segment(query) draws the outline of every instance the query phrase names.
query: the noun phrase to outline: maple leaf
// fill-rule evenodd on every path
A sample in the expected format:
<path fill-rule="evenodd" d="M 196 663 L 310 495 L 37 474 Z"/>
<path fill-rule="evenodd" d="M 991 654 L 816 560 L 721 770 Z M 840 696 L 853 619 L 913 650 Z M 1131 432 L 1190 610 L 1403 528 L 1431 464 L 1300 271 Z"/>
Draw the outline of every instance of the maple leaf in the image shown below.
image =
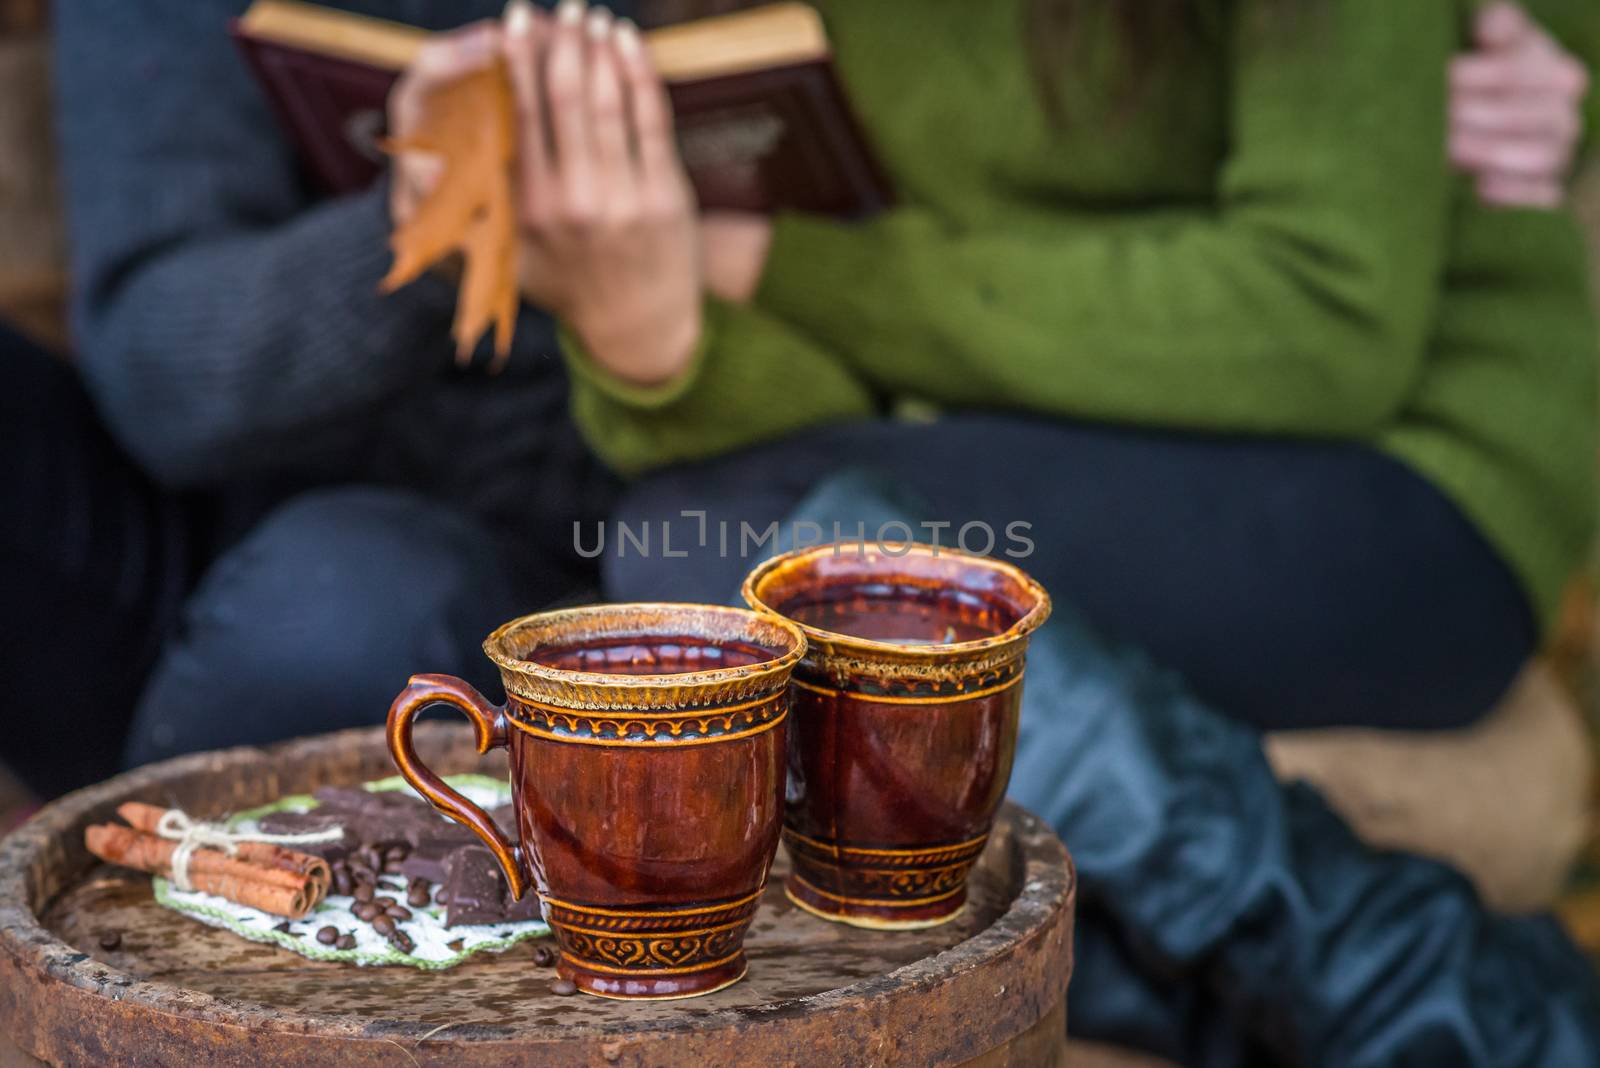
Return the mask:
<path fill-rule="evenodd" d="M 387 294 L 409 283 L 436 264 L 459 251 L 463 264 L 452 331 L 459 360 L 466 360 L 484 333 L 493 325 L 497 363 L 509 354 L 518 306 L 515 235 L 511 166 L 515 155 L 514 105 L 505 65 L 498 63 L 437 88 L 424 99 L 415 131 L 384 145 L 388 152 L 415 151 L 433 154 L 442 160 L 442 173 L 435 188 L 423 199 L 410 219 L 390 235 L 394 261 L 380 288 Z"/>

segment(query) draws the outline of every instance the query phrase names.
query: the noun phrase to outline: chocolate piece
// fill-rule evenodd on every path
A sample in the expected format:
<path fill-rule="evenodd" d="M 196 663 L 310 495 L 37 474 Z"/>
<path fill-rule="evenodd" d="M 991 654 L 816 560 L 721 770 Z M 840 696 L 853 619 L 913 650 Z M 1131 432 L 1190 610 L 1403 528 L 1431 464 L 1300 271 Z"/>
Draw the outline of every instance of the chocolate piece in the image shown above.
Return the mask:
<path fill-rule="evenodd" d="M 260 830 L 270 834 L 297 834 L 323 831 L 336 826 L 343 826 L 345 821 L 339 812 L 317 809 L 307 813 L 283 812 L 273 813 L 263 816 L 259 821 Z M 296 849 L 319 856 L 330 862 L 346 857 L 359 840 L 346 828 L 342 838 L 329 841 L 299 844 Z"/>
<path fill-rule="evenodd" d="M 529 887 L 520 901 L 512 899 L 508 891 L 505 898 L 504 922 L 523 922 L 533 920 L 541 920 L 543 916 L 538 895 L 533 889 Z"/>
<path fill-rule="evenodd" d="M 446 887 L 448 898 L 446 926 L 451 927 L 463 924 L 486 924 L 500 921 L 504 917 L 506 888 L 494 856 L 483 847 L 466 847 L 456 852 L 449 860 Z"/>
<path fill-rule="evenodd" d="M 393 865 L 388 855 L 393 850 L 399 870 L 409 875 L 421 875 L 436 883 L 444 880 L 443 860 L 456 848 L 478 841 L 470 830 L 444 818 L 419 798 L 404 791 L 373 792 L 355 787 L 323 787 L 314 793 L 320 807 L 305 813 L 271 813 L 260 821 L 262 828 L 270 833 L 297 833 L 341 826 L 345 833 L 339 841 L 306 845 L 306 850 L 331 860 L 349 857 L 367 849 L 366 866 L 376 872 Z M 502 806 L 493 813 L 503 826 L 515 826 L 509 806 Z"/>
<path fill-rule="evenodd" d="M 445 859 L 449 854 L 432 848 L 412 853 L 393 870 L 405 876 L 422 878 L 431 883 L 442 883 L 446 877 Z M 450 846 L 451 850 L 460 846 Z"/>
<path fill-rule="evenodd" d="M 430 805 L 406 791 L 371 792 L 357 787 L 323 787 L 314 793 L 320 807 L 305 813 L 274 813 L 260 820 L 264 830 L 275 833 L 294 833 L 340 826 L 345 834 L 336 842 L 311 844 L 307 849 L 335 863 L 332 891 L 353 897 L 359 902 L 378 900 L 382 908 L 397 902 L 398 894 L 382 894 L 380 876 L 391 872 L 412 881 L 403 889 L 406 903 L 411 909 L 427 907 L 432 884 L 440 884 L 431 900 L 447 907 L 447 924 L 496 923 L 539 918 L 538 895 L 529 892 L 522 902 L 511 902 L 498 867 L 470 830 L 441 816 Z M 503 804 L 490 813 L 502 827 L 515 827 L 514 808 Z M 458 888 L 462 896 L 459 904 L 454 900 Z M 459 861 L 464 852 L 471 859 Z M 414 890 L 418 878 L 424 883 Z"/>
<path fill-rule="evenodd" d="M 569 996 L 575 994 L 578 988 L 570 979 L 560 978 L 551 983 L 550 989 L 553 994 L 560 996 Z"/>
<path fill-rule="evenodd" d="M 446 947 L 459 954 L 464 947 L 464 938 L 457 938 L 446 943 Z"/>
<path fill-rule="evenodd" d="M 293 934 L 295 933 L 289 921 L 285 920 L 277 924 L 272 928 L 275 932 L 287 934 Z"/>
<path fill-rule="evenodd" d="M 122 939 L 120 932 L 114 931 L 106 931 L 101 934 L 98 941 L 101 948 L 107 951 L 114 951 L 120 947 Z"/>
<path fill-rule="evenodd" d="M 334 926 L 329 925 L 323 927 L 316 932 L 316 940 L 323 945 L 333 945 L 337 942 L 340 933 Z"/>
<path fill-rule="evenodd" d="M 481 846 L 471 846 L 457 851 L 448 862 L 449 877 L 445 887 L 447 898 L 446 926 L 516 922 L 541 918 L 537 894 L 529 890 L 520 902 L 512 899 L 499 866 L 491 853 Z"/>

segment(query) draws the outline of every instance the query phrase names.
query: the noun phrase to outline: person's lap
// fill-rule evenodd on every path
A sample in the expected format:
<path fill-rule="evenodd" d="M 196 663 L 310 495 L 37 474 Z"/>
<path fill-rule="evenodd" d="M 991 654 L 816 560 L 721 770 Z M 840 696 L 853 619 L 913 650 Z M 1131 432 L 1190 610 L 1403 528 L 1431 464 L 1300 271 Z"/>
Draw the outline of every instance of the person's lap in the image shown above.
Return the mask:
<path fill-rule="evenodd" d="M 306 492 L 281 505 L 211 567 L 185 606 L 178 629 L 164 651 L 138 705 L 124 760 L 134 765 L 194 750 L 255 743 L 381 722 L 389 702 L 415 671 L 461 674 L 488 690 L 495 678 L 478 645 L 493 626 L 532 606 L 522 603 L 503 563 L 498 539 L 468 515 L 411 492 L 357 486 Z"/>
<path fill-rule="evenodd" d="M 1418 476 L 1379 452 L 1353 444 L 1180 434 L 992 415 L 964 415 L 929 424 L 873 423 L 826 428 L 724 459 L 659 473 L 631 487 L 616 517 L 636 531 L 647 521 L 657 532 L 656 555 L 623 554 L 622 538 L 611 539 L 602 558 L 606 592 L 615 599 L 728 599 L 754 559 L 740 556 L 742 523 L 757 532 L 783 519 L 830 473 L 867 468 L 921 499 L 924 520 L 952 524 L 939 532 L 945 545 L 970 521 L 966 547 L 984 551 L 991 530 L 997 554 L 1018 545 L 1006 528 L 1023 521 L 1034 551 L 1017 561 L 1111 636 L 1143 647 L 1162 665 L 1180 672 L 1216 707 L 1266 729 L 1359 725 L 1428 729 L 1463 725 L 1489 710 L 1535 647 L 1535 622 L 1513 575 L 1455 506 Z M 660 554 L 659 523 L 672 522 L 674 550 L 690 555 L 669 560 Z M 682 511 L 705 510 L 708 548 L 695 545 L 702 521 Z M 727 522 L 729 552 L 722 554 L 716 532 Z"/>

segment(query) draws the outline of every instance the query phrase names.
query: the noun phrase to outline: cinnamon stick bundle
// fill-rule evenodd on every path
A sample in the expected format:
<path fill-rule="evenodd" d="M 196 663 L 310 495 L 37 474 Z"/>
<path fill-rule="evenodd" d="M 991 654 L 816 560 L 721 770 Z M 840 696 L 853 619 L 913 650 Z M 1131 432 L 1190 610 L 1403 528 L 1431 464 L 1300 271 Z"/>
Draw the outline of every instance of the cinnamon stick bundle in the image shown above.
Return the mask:
<path fill-rule="evenodd" d="M 275 844 L 262 842 L 238 842 L 233 859 L 274 871 L 285 873 L 294 877 L 293 885 L 298 885 L 300 878 L 309 878 L 320 886 L 319 898 L 324 895 L 331 881 L 331 872 L 328 863 L 321 857 Z M 137 802 L 128 802 L 118 807 L 117 814 L 134 829 L 149 835 L 156 835 L 161 822 L 169 811 L 158 806 Z M 197 870 L 195 861 L 201 851 L 197 851 L 190 863 L 191 874 Z"/>
<path fill-rule="evenodd" d="M 305 871 L 298 873 L 281 866 L 243 859 L 217 850 L 194 849 L 188 860 L 189 882 L 196 889 L 262 911 L 292 919 L 301 919 L 324 898 L 328 883 Z M 93 825 L 85 830 L 85 848 L 104 861 L 170 879 L 174 878 L 172 859 L 179 843 L 118 824 Z"/>

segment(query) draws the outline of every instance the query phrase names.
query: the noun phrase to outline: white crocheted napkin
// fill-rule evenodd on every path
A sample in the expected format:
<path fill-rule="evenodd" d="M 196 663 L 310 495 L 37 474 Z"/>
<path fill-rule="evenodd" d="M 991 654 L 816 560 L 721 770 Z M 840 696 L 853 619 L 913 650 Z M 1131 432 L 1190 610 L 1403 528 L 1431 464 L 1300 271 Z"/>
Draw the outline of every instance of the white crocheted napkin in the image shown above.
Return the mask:
<path fill-rule="evenodd" d="M 434 904 L 412 910 L 413 918 L 398 925 L 415 941 L 413 953 L 403 954 L 349 910 L 356 904 L 353 897 L 331 894 L 305 919 L 289 922 L 289 932 L 279 930 L 283 918 L 200 892 L 185 892 L 160 877 L 153 880 L 157 903 L 212 926 L 224 928 L 252 941 L 271 943 L 311 959 L 348 962 L 359 965 L 401 965 L 434 970 L 450 968 L 477 953 L 499 951 L 526 940 L 549 934 L 548 925 L 539 921 L 445 927 L 445 906 Z M 473 802 L 488 810 L 510 802 L 509 784 L 481 775 L 448 776 L 448 782 Z M 306 812 L 318 806 L 310 795 L 295 795 L 237 815 L 228 821 L 232 830 L 254 831 L 261 816 L 280 811 Z M 355 947 L 341 951 L 316 940 L 316 933 L 327 925 L 354 936 Z M 380 876 L 379 885 L 403 901 L 407 882 L 399 875 Z M 401 778 L 395 777 L 363 784 L 368 791 L 412 790 Z"/>

